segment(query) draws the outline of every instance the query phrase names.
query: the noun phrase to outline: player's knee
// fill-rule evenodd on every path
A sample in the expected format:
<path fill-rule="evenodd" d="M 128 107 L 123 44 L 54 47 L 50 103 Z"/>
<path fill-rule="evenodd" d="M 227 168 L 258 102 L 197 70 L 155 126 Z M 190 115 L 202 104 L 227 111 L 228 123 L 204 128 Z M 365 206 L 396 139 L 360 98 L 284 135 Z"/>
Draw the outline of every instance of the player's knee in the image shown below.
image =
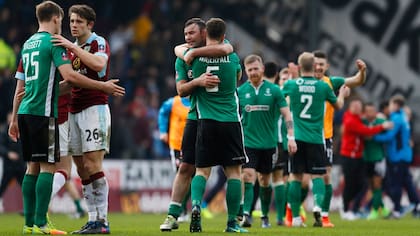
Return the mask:
<path fill-rule="evenodd" d="M 192 174 L 193 175 L 195 171 L 195 166 L 190 164 L 185 163 L 181 163 L 179 167 L 179 171 L 178 169 L 179 175 L 191 178 Z"/>

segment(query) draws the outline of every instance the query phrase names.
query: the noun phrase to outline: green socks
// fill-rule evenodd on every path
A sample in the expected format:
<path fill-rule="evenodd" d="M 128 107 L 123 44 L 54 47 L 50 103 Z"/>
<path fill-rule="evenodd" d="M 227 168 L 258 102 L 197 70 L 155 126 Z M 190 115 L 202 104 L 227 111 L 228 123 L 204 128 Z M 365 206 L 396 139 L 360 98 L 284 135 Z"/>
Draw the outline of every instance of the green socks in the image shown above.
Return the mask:
<path fill-rule="evenodd" d="M 174 217 L 176 220 L 179 217 L 182 212 L 183 208 L 182 210 L 182 206 L 179 202 L 178 204 L 173 202 L 171 202 L 169 206 L 168 215 L 170 215 Z"/>
<path fill-rule="evenodd" d="M 373 192 L 372 201 L 372 205 L 373 209 L 377 210 L 381 207 L 383 206 L 382 197 L 382 190 L 380 189 L 374 189 Z"/>
<path fill-rule="evenodd" d="M 314 208 L 317 207 L 321 208 L 324 199 L 325 193 L 325 186 L 323 178 L 315 178 L 313 179 L 312 180 L 313 186 L 314 204 Z M 321 210 L 320 208 L 319 210 Z"/>
<path fill-rule="evenodd" d="M 286 197 L 286 189 L 284 184 L 279 184 L 281 185 L 276 185 L 274 188 L 275 204 L 277 215 L 277 221 L 282 221 L 285 215 Z"/>
<path fill-rule="evenodd" d="M 47 222 L 46 217 L 47 211 L 48 213 L 48 208 L 50 201 L 52 189 L 53 179 L 53 173 L 41 172 L 38 177 L 35 188 L 36 196 L 35 220 L 34 224 L 38 226 L 42 226 L 46 224 Z"/>
<path fill-rule="evenodd" d="M 321 208 L 322 208 L 322 212 L 329 212 L 330 205 L 332 197 L 333 191 L 332 186 L 331 184 L 327 184 L 326 186 L 325 184 L 325 193 Z"/>
<path fill-rule="evenodd" d="M 299 215 L 300 208 L 301 202 L 301 182 L 297 181 L 290 181 L 289 184 L 287 196 L 288 203 L 290 203 L 291 208 L 293 217 L 298 217 Z"/>
<path fill-rule="evenodd" d="M 206 181 L 207 181 L 205 177 L 200 175 L 197 175 L 193 177 L 191 184 L 191 194 L 192 206 L 199 205 L 197 206 L 201 206 L 201 202 L 205 191 L 206 185 Z"/>
<path fill-rule="evenodd" d="M 241 191 L 241 181 L 238 179 L 228 179 L 227 182 L 226 199 L 228 215 L 228 222 L 235 221 L 237 215 L 239 211 L 242 194 Z"/>
<path fill-rule="evenodd" d="M 248 214 L 249 215 L 251 211 L 253 199 L 254 197 L 254 189 L 253 191 L 254 186 L 253 184 L 249 182 L 245 182 L 244 187 L 245 188 L 244 193 L 244 203 L 243 208 L 244 214 Z"/>
<path fill-rule="evenodd" d="M 38 176 L 26 174 L 23 179 L 22 184 L 23 206 L 24 209 L 25 225 L 29 227 L 33 227 L 34 221 L 35 210 L 36 204 L 36 200 L 35 189 Z"/>
<path fill-rule="evenodd" d="M 262 216 L 268 216 L 268 214 L 271 202 L 272 194 L 272 190 L 271 186 L 267 186 L 269 187 L 260 187 L 259 192 L 260 199 L 261 203 Z"/>

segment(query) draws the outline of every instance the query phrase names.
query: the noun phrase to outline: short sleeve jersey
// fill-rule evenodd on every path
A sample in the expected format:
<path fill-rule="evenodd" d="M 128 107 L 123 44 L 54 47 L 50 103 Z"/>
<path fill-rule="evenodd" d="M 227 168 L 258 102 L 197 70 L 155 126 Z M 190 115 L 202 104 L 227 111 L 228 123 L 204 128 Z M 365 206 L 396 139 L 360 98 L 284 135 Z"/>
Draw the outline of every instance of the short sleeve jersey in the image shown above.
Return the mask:
<path fill-rule="evenodd" d="M 175 62 L 176 82 L 178 82 L 184 80 L 187 82 L 191 81 L 193 79 L 191 66 L 186 63 L 185 61 L 178 57 L 177 58 Z M 190 102 L 191 104 L 187 119 L 192 120 L 197 120 L 196 104 L 195 91 L 190 95 Z"/>
<path fill-rule="evenodd" d="M 66 51 L 63 47 L 55 46 L 51 43 L 52 38 L 50 33 L 46 32 L 38 32 L 33 35 L 24 43 L 22 51 L 22 67 L 23 73 L 18 73 L 20 77 L 19 79 L 25 79 L 25 94 L 19 107 L 18 114 L 26 114 L 49 117 L 58 117 L 58 104 L 59 82 L 60 78 L 57 68 L 64 64 L 70 64 L 70 60 Z"/>
<path fill-rule="evenodd" d="M 110 53 L 110 49 L 107 41 L 102 37 L 93 32 L 84 45 L 80 45 L 81 48 L 95 55 L 104 57 L 107 61 L 106 66 L 102 70 L 98 72 L 91 69 L 84 64 L 76 55 L 71 52 L 69 52 L 72 62 L 73 69 L 81 74 L 86 76 L 94 80 L 103 81 L 107 81 L 109 75 Z M 108 95 L 102 91 L 77 87 L 73 87 L 71 95 L 70 108 L 70 113 L 77 113 L 91 106 L 95 105 L 108 104 Z"/>
<path fill-rule="evenodd" d="M 212 73 L 213 75 L 217 75 L 220 80 L 217 91 L 207 89 L 200 87 L 196 89 L 197 103 L 196 102 L 198 117 L 200 119 L 210 119 L 222 122 L 240 122 L 239 111 L 239 107 L 238 98 L 236 93 L 237 81 L 237 75 L 241 69 L 239 62 L 239 58 L 235 52 L 228 55 L 220 57 L 199 57 L 193 60 L 192 67 L 193 77 L 196 78 L 207 71 Z"/>
<path fill-rule="evenodd" d="M 283 92 L 285 95 L 290 97 L 290 108 L 293 115 L 295 138 L 300 141 L 317 144 L 323 144 L 324 142 L 323 130 L 325 102 L 328 101 L 333 104 L 336 103 L 337 99 L 333 91 L 328 84 L 313 77 L 302 77 L 295 80 L 288 80 L 283 87 Z"/>
<path fill-rule="evenodd" d="M 326 105 L 325 109 L 324 124 L 324 133 L 325 139 L 329 139 L 333 137 L 333 127 L 334 109 L 333 105 L 327 102 Z M 325 76 L 321 79 L 325 82 L 331 87 L 334 92 L 338 90 L 341 86 L 345 84 L 345 78 L 341 77 L 329 77 Z"/>
<path fill-rule="evenodd" d="M 240 106 L 242 113 L 242 121 L 244 132 L 244 145 L 247 147 L 261 149 L 275 148 L 277 146 L 278 134 L 278 122 L 280 114 L 279 110 L 283 107 L 287 107 L 287 103 L 282 92 L 281 92 L 280 87 L 270 82 L 263 80 L 261 84 L 257 88 L 253 86 L 251 82 L 247 81 L 238 88 L 238 94 Z"/>

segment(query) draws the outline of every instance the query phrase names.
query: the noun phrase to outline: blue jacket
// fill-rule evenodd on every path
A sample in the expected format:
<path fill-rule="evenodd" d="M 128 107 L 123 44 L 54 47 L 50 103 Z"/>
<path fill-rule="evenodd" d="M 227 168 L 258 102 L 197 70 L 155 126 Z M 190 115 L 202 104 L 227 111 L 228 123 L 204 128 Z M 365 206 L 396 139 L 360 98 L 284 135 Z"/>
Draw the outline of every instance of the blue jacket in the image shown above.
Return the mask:
<path fill-rule="evenodd" d="M 412 149 L 410 145 L 410 127 L 409 122 L 402 108 L 401 110 L 391 113 L 390 117 L 390 121 L 394 122 L 394 128 L 385 132 L 374 136 L 373 140 L 381 142 L 385 142 L 386 146 L 385 148 L 387 153 L 388 160 L 393 163 L 402 161 L 404 162 L 411 163 L 413 154 Z"/>

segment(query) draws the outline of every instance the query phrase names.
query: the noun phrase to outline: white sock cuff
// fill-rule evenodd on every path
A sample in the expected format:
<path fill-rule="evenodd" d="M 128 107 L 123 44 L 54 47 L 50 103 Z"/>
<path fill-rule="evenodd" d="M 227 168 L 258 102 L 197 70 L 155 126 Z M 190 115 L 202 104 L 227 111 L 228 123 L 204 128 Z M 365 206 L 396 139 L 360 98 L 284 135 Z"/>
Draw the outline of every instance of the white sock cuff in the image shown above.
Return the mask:
<path fill-rule="evenodd" d="M 170 200 L 170 205 L 175 205 L 181 207 L 182 205 L 182 203 L 171 201 Z"/>

